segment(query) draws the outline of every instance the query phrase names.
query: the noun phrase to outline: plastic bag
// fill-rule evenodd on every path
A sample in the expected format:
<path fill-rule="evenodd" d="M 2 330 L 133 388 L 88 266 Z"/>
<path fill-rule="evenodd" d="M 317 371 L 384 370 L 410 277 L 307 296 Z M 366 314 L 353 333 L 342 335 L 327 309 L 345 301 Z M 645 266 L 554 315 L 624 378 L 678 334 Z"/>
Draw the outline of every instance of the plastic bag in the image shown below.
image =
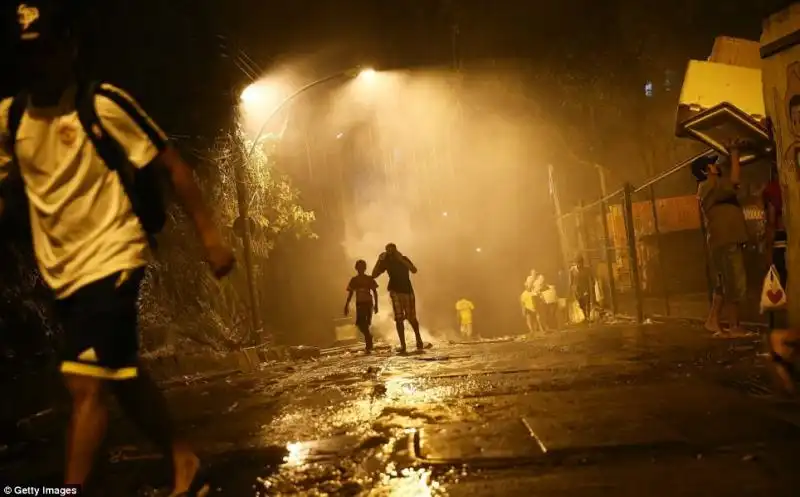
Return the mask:
<path fill-rule="evenodd" d="M 781 283 L 779 275 L 773 264 L 765 277 L 761 293 L 760 310 L 762 314 L 766 311 L 774 311 L 782 309 L 787 304 L 787 299 L 785 291 Z"/>
<path fill-rule="evenodd" d="M 557 294 L 554 286 L 551 285 L 541 293 L 542 298 L 546 304 L 558 304 L 558 299 Z"/>
<path fill-rule="evenodd" d="M 603 290 L 598 280 L 595 280 L 594 288 L 595 296 L 595 302 L 601 303 L 604 302 L 604 297 Z"/>
<path fill-rule="evenodd" d="M 573 301 L 569 306 L 569 319 L 570 323 L 575 324 L 579 324 L 585 321 L 586 317 L 583 311 L 577 302 Z"/>

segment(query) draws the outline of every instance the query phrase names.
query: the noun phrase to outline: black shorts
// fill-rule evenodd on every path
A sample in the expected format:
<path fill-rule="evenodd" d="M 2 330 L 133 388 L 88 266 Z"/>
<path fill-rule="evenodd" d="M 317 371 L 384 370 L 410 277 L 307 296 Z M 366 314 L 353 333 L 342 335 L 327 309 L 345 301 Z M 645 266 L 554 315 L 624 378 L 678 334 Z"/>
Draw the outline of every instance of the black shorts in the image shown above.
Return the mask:
<path fill-rule="evenodd" d="M 134 378 L 138 373 L 138 351 L 139 347 L 137 305 L 140 287 L 144 274 L 144 268 L 119 272 L 85 286 L 67 298 L 56 301 L 55 309 L 64 331 L 64 340 L 62 352 L 61 372 L 65 374 L 94 377 L 109 380 L 122 380 Z"/>
<path fill-rule="evenodd" d="M 356 323 L 358 327 L 364 325 L 368 327 L 371 326 L 373 314 L 373 305 L 370 301 L 370 303 L 356 303 Z"/>

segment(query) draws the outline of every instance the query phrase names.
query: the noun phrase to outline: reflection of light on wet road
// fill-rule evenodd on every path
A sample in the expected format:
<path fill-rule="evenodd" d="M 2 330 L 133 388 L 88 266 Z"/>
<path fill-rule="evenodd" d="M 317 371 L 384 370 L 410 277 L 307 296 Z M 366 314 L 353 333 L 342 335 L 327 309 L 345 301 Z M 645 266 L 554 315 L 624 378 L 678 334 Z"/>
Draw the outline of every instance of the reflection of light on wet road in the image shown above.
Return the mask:
<path fill-rule="evenodd" d="M 443 496 L 447 494 L 439 483 L 431 480 L 431 470 L 424 468 L 405 468 L 398 471 L 393 463 L 390 463 L 380 478 L 380 482 L 378 488 L 373 489 L 369 494 L 371 496 L 414 497 Z"/>
<path fill-rule="evenodd" d="M 411 378 L 404 376 L 388 379 L 385 384 L 386 388 L 386 396 L 391 399 L 396 399 L 408 396 L 413 395 L 418 391 L 413 381 Z"/>
<path fill-rule="evenodd" d="M 286 445 L 286 448 L 288 453 L 284 458 L 284 463 L 289 466 L 302 466 L 306 461 L 309 454 L 309 448 L 300 442 L 291 442 Z"/>

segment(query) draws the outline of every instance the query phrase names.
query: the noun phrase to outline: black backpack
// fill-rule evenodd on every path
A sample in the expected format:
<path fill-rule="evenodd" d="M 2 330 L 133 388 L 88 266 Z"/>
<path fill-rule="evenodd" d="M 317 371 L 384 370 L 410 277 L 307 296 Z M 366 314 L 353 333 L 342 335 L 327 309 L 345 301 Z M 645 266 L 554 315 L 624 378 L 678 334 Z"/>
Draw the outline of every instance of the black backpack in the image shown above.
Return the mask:
<path fill-rule="evenodd" d="M 83 129 L 100 157 L 109 169 L 116 172 L 131 203 L 134 212 L 148 237 L 151 246 L 155 247 L 155 236 L 162 230 L 166 222 L 166 206 L 160 185 L 157 168 L 150 166 L 136 168 L 129 161 L 123 148 L 104 128 L 98 116 L 95 104 L 95 96 L 101 95 L 110 99 L 127 113 L 148 134 L 152 127 L 140 121 L 144 119 L 129 101 L 115 92 L 103 88 L 100 82 L 79 85 L 75 103 L 79 120 Z M 24 92 L 14 97 L 8 111 L 8 149 L 16 163 L 15 147 L 17 135 L 28 101 L 28 94 Z M 150 137 L 156 143 L 162 140 L 159 136 Z"/>

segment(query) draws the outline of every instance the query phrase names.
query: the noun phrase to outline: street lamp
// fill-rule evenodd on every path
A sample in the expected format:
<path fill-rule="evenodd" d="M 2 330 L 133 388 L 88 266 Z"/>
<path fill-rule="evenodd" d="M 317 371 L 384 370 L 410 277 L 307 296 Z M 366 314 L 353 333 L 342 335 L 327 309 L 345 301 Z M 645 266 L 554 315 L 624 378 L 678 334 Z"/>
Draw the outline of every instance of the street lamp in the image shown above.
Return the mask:
<path fill-rule="evenodd" d="M 251 309 L 251 319 L 255 330 L 260 330 L 260 319 L 257 307 L 258 303 L 257 294 L 255 286 L 255 273 L 252 255 L 252 246 L 245 180 L 242 166 L 251 159 L 260 139 L 270 122 L 290 103 L 297 97 L 309 89 L 335 79 L 346 77 L 362 79 L 368 81 L 374 80 L 376 76 L 376 70 L 369 68 L 357 68 L 343 71 L 329 75 L 307 84 L 290 94 L 276 105 L 273 110 L 264 121 L 253 141 L 251 146 L 242 160 L 234 163 L 234 172 L 236 179 L 237 196 L 239 216 L 242 220 L 242 228 L 241 232 Z M 255 106 L 262 102 L 266 88 L 256 82 L 245 87 L 239 96 L 242 104 L 249 106 Z"/>
<path fill-rule="evenodd" d="M 254 152 L 259 140 L 267 127 L 274 118 L 289 104 L 296 98 L 310 89 L 317 86 L 330 81 L 341 78 L 354 78 L 361 79 L 368 82 L 374 80 L 378 73 L 372 68 L 353 68 L 335 73 L 334 73 L 309 83 L 295 91 L 282 100 L 265 119 L 254 139 L 250 149 L 245 158 L 249 159 Z M 248 91 L 247 87 L 242 94 L 243 98 Z"/>
<path fill-rule="evenodd" d="M 359 71 L 357 77 L 364 80 L 369 81 L 375 80 L 376 72 L 374 69 L 370 68 L 366 68 Z"/>

